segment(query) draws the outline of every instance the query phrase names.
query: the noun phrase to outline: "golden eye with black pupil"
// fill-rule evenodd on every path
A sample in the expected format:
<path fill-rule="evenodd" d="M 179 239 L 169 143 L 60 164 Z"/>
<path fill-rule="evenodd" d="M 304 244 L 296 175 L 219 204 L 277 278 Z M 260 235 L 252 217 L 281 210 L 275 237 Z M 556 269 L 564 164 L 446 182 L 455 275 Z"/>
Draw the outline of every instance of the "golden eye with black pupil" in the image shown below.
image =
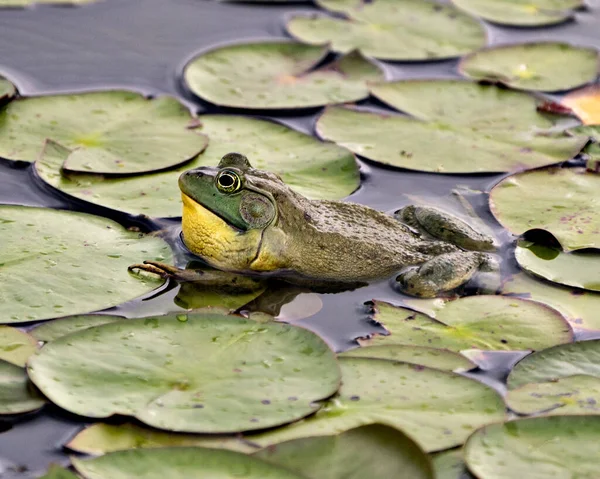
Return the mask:
<path fill-rule="evenodd" d="M 218 189 L 222 192 L 227 193 L 235 193 L 240 189 L 242 184 L 240 176 L 236 172 L 229 170 L 224 170 L 219 172 L 216 178 L 216 185 Z"/>

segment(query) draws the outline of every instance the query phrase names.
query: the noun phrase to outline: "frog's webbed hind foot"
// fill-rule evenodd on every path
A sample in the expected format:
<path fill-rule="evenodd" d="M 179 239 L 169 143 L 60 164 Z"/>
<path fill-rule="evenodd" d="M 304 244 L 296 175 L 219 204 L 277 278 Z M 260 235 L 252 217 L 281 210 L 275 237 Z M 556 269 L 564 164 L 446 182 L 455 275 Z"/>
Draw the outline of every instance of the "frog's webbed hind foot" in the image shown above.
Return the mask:
<path fill-rule="evenodd" d="M 429 298 L 435 297 L 444 292 L 453 290 L 467 282 L 479 271 L 497 271 L 499 268 L 497 259 L 492 255 L 486 253 L 458 251 L 451 253 L 443 254 L 430 260 L 419 266 L 414 266 L 406 269 L 397 276 L 396 280 L 401 290 L 405 293 L 416 297 Z"/>
<path fill-rule="evenodd" d="M 184 282 L 197 281 L 201 280 L 204 274 L 201 270 L 186 270 L 175 267 L 175 266 L 160 262 L 154 261 L 145 261 L 141 264 L 133 264 L 128 267 L 128 271 L 134 274 L 138 274 L 143 271 L 143 272 L 157 275 L 164 279 L 173 279 Z"/>
<path fill-rule="evenodd" d="M 491 251 L 495 249 L 494 243 L 494 239 L 487 235 L 477 231 L 467 223 L 457 217 L 436 208 L 424 206 L 409 205 L 395 212 L 394 216 L 397 220 L 406 224 L 437 239 L 451 243 L 466 250 L 475 251 Z"/>

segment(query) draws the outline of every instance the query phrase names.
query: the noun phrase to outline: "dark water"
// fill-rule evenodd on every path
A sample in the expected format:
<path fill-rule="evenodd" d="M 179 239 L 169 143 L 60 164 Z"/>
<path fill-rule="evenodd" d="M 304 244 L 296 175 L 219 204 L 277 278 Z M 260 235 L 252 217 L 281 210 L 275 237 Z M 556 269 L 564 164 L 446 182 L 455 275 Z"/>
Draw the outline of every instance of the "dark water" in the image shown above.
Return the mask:
<path fill-rule="evenodd" d="M 62 7 L 42 6 L 31 9 L 0 10 L 0 72 L 16 84 L 23 96 L 113 88 L 123 88 L 154 94 L 175 94 L 198 112 L 221 112 L 191 97 L 181 86 L 180 75 L 183 65 L 198 52 L 225 42 L 286 37 L 282 25 L 282 16 L 292 11 L 313 9 L 310 5 L 300 3 L 286 6 L 220 3 L 212 0 L 106 0 L 82 7 Z M 69 415 L 50 405 L 40 413 L 22 417 L 12 423 L 0 422 L 0 477 L 36 477 L 52 462 L 69 463 L 60 446 L 84 425 L 83 420 Z M 486 191 L 502 177 L 498 175 L 465 176 L 425 174 L 392 170 L 361 162 L 364 182 L 350 200 L 389 211 L 420 198 L 443 206 L 449 202 L 450 192 L 460 186 Z M 300 323 L 321 334 L 337 349 L 349 347 L 352 338 L 373 331 L 374 326 L 366 321 L 364 302 L 374 298 L 396 302 L 402 298 L 385 281 L 356 291 L 332 295 L 301 295 L 292 306 L 284 309 L 284 317 L 295 310 L 313 307 L 322 301 L 322 310 Z M 491 44 L 544 40 L 562 40 L 577 44 L 600 47 L 600 0 L 588 0 L 589 9 L 579 12 L 575 21 L 558 26 L 532 30 L 487 26 Z M 28 165 L 17 167 L 0 161 L 0 203 L 18 204 L 83 210 L 97 214 L 108 214 L 103 208 L 88 208 L 64 198 L 36 183 Z M 456 61 L 443 61 L 426 64 L 384 64 L 388 79 L 446 77 L 456 77 Z M 178 310 L 173 303 L 176 289 L 148 301 L 135 300 L 114 310 L 129 316 L 140 316 Z M 521 354 L 500 353 L 491 356 L 491 368 L 471 374 L 500 390 L 508 369 Z M 296 116 L 272 117 L 309 134 L 317 115 L 311 112 Z M 477 213 L 492 226 L 498 227 L 487 209 L 485 197 L 473 197 L 472 201 Z M 131 218 L 121 215 L 114 219 L 131 225 Z"/>

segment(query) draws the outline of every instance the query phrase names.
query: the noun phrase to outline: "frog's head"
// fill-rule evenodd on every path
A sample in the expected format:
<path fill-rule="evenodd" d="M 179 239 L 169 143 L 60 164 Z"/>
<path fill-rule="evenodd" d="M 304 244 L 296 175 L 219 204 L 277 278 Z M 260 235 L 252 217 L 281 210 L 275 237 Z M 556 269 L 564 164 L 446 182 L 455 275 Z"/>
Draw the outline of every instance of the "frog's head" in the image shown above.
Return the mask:
<path fill-rule="evenodd" d="M 183 202 L 182 228 L 183 240 L 188 249 L 218 268 L 229 270 L 251 270 L 270 271 L 282 267 L 276 257 L 264 258 L 266 249 L 263 240 L 265 230 L 277 231 L 278 204 L 275 197 L 281 197 L 281 192 L 289 190 L 278 176 L 252 168 L 247 158 L 239 153 L 229 153 L 222 158 L 217 168 L 211 167 L 202 167 L 184 172 L 179 179 Z M 280 236 L 270 234 L 269 243 L 277 243 Z M 278 250 L 278 244 L 268 244 L 271 252 Z"/>

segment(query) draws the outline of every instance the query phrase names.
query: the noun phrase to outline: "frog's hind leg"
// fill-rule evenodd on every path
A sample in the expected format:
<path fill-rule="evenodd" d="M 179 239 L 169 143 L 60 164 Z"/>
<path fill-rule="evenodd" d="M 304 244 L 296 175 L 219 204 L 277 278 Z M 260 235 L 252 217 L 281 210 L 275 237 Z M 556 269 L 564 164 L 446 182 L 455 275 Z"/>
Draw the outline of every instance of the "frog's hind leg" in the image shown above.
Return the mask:
<path fill-rule="evenodd" d="M 409 205 L 395 212 L 394 217 L 398 220 L 434 238 L 448 242 L 470 251 L 491 251 L 495 249 L 493 238 L 477 231 L 467 223 L 457 217 L 436 208 L 424 206 Z"/>
<path fill-rule="evenodd" d="M 436 297 L 441 293 L 452 290 L 469 281 L 478 271 L 497 271 L 498 263 L 495 257 L 491 254 L 476 252 L 456 251 L 449 253 L 442 254 L 418 266 L 413 266 L 402 271 L 396 280 L 402 291 L 409 295 L 426 298 Z"/>

